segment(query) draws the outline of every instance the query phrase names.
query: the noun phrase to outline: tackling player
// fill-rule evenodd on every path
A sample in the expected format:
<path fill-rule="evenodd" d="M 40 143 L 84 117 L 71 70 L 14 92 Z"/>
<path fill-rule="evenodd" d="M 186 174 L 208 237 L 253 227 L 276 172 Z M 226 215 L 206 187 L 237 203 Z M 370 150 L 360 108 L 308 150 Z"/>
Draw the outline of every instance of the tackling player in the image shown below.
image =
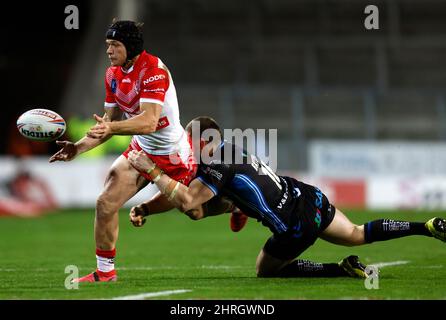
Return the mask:
<path fill-rule="evenodd" d="M 114 265 L 116 251 L 115 247 L 118 236 L 118 211 L 122 206 L 151 180 L 149 175 L 138 171 L 127 161 L 128 153 L 132 150 L 144 152 L 160 168 L 177 180 L 187 185 L 195 174 L 196 165 L 191 154 L 191 149 L 183 128 L 180 123 L 176 91 L 171 74 L 165 64 L 158 58 L 143 50 L 143 38 L 140 24 L 130 21 L 114 21 L 106 33 L 107 54 L 111 64 L 105 75 L 105 115 L 101 117 L 94 115 L 97 123 L 84 138 L 76 142 L 62 141 L 57 142 L 62 148 L 50 158 L 50 162 L 72 160 L 80 154 L 88 151 L 105 142 L 113 135 L 134 135 L 128 148 L 113 164 L 107 176 L 103 191 L 97 199 L 94 229 L 96 245 L 97 271 L 73 281 L 77 282 L 116 281 L 117 277 Z M 158 194 L 159 211 L 166 211 L 173 207 L 162 194 Z"/>
<path fill-rule="evenodd" d="M 228 198 L 247 215 L 260 221 L 274 233 L 267 241 L 257 258 L 256 268 L 258 277 L 329 277 L 346 276 L 366 278 L 365 266 L 360 262 L 357 256 L 350 256 L 337 263 L 317 263 L 305 260 L 295 259 L 316 241 L 319 237 L 334 244 L 353 246 L 414 235 L 432 236 L 441 240 L 446 241 L 446 219 L 434 218 L 426 222 L 410 222 L 385 219 L 372 221 L 360 226 L 352 223 L 339 209 L 335 208 L 318 188 L 285 176 L 278 176 L 266 165 L 256 157 L 233 145 L 221 140 L 221 132 L 219 126 L 212 118 L 200 117 L 194 120 L 200 122 L 200 133 L 209 128 L 217 131 L 212 140 L 206 141 L 200 139 L 201 159 L 196 178 L 187 187 L 164 172 L 143 153 L 135 151 L 129 152 L 129 161 L 141 171 L 146 171 L 164 194 L 179 209 L 194 219 L 200 219 L 209 215 L 206 204 L 211 200 L 221 197 Z M 131 209 L 130 218 L 134 225 L 141 225 L 141 212 Z M 243 157 L 243 163 L 237 165 L 234 158 L 238 155 Z M 229 160 L 225 156 L 228 150 L 232 156 Z M 210 157 L 211 161 L 205 161 L 203 157 Z"/>

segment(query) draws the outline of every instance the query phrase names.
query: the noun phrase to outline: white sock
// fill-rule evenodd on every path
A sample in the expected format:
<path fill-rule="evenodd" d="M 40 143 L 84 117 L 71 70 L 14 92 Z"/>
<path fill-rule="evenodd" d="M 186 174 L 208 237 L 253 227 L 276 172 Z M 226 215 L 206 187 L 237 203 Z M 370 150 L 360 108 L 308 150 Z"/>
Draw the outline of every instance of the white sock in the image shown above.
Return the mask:
<path fill-rule="evenodd" d="M 114 258 L 109 258 L 103 257 L 96 255 L 97 261 L 97 269 L 102 272 L 109 272 L 114 270 Z"/>

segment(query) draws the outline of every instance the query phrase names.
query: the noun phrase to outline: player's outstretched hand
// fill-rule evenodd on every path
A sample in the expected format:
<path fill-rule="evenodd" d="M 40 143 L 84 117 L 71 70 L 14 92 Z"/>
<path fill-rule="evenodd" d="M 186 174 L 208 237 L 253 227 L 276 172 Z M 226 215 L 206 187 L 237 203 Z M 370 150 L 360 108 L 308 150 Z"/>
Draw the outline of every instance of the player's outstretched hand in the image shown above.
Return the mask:
<path fill-rule="evenodd" d="M 131 150 L 128 155 L 128 159 L 130 162 L 137 170 L 142 171 L 146 171 L 155 165 L 154 164 L 153 162 L 142 150 L 138 152 L 134 150 Z"/>
<path fill-rule="evenodd" d="M 88 137 L 96 139 L 103 139 L 111 135 L 112 133 L 110 125 L 110 122 L 105 121 L 105 119 L 95 114 L 93 116 L 97 123 L 95 126 L 91 127 L 87 134 Z"/>
<path fill-rule="evenodd" d="M 52 156 L 50 157 L 49 162 L 51 163 L 57 161 L 70 161 L 74 159 L 78 154 L 78 150 L 76 145 L 72 142 L 68 141 L 56 141 L 56 144 L 62 147 L 62 149 L 61 149 Z"/>
<path fill-rule="evenodd" d="M 140 227 L 144 225 L 146 221 L 144 210 L 139 206 L 134 206 L 136 207 L 132 207 L 129 214 L 130 220 L 131 223 L 136 227 Z"/>

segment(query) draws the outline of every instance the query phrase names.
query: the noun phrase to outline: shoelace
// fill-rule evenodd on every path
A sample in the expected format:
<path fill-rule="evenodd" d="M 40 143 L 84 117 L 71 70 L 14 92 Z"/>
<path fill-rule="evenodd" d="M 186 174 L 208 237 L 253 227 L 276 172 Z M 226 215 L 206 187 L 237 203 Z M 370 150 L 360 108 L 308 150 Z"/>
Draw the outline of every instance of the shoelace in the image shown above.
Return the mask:
<path fill-rule="evenodd" d="M 444 220 L 439 220 L 437 226 L 438 224 L 439 229 L 443 232 L 446 232 L 446 224 Z"/>

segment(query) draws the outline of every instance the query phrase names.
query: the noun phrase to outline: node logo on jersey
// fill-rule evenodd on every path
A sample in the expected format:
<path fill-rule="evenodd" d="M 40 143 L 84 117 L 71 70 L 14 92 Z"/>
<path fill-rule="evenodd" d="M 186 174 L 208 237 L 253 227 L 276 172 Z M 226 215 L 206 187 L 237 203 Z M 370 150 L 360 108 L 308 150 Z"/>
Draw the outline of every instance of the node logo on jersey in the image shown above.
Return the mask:
<path fill-rule="evenodd" d="M 160 80 L 164 80 L 166 78 L 165 75 L 161 74 L 159 74 L 157 75 L 151 76 L 147 79 L 143 81 L 143 84 L 146 85 L 150 83 L 151 82 Z"/>
<path fill-rule="evenodd" d="M 114 93 L 116 93 L 117 84 L 116 79 L 112 79 L 111 84 L 111 91 Z"/>

